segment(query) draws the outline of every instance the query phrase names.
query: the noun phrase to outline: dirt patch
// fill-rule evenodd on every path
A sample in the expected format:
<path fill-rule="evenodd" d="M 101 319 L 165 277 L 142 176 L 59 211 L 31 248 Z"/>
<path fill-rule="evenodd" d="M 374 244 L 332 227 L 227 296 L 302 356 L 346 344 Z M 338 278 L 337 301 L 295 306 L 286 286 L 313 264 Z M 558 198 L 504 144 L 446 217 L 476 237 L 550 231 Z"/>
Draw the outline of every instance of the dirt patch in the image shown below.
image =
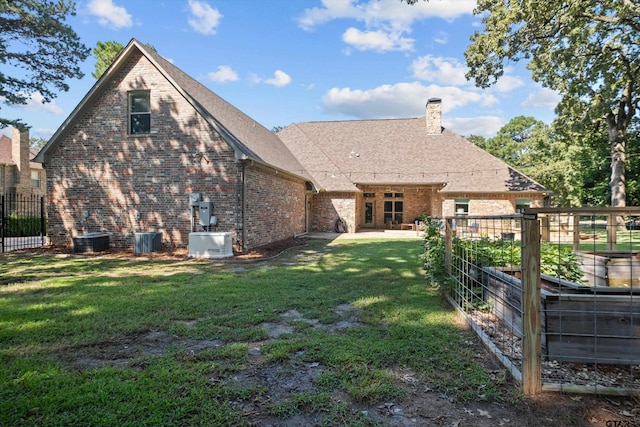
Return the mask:
<path fill-rule="evenodd" d="M 332 406 L 347 406 L 350 420 L 361 419 L 367 422 L 358 425 L 385 426 L 472 426 L 483 427 L 506 426 L 638 426 L 640 400 L 624 398 L 547 394 L 527 399 L 517 398 L 517 388 L 502 366 L 477 338 L 470 328 L 462 331 L 465 345 L 475 353 L 475 362 L 485 369 L 502 391 L 502 397 L 490 402 L 463 402 L 432 386 L 427 380 L 406 367 L 397 367 L 391 369 L 405 397 L 397 400 L 370 404 L 355 401 L 344 391 L 333 392 L 330 397 Z M 248 359 L 239 371 L 210 377 L 210 383 L 221 383 L 238 388 L 261 390 L 258 394 L 231 403 L 243 412 L 245 419 L 255 426 L 284 426 L 288 427 L 326 425 L 328 412 L 296 408 L 283 416 L 274 415 L 273 408 L 301 394 L 312 395 L 318 393 L 316 379 L 330 368 L 318 362 L 309 362 L 303 353 L 293 354 L 284 360 L 271 361 L 260 351 L 264 345 L 284 334 L 295 334 L 294 322 L 305 322 L 334 334 L 341 328 L 362 327 L 358 319 L 358 309 L 347 303 L 333 308 L 339 318 L 335 323 L 322 325 L 315 319 L 307 319 L 302 312 L 292 309 L 282 314 L 278 320 L 257 325 L 268 331 L 268 340 L 248 343 Z M 205 350 L 222 348 L 229 343 L 214 340 L 192 339 L 176 336 L 163 331 L 153 330 L 128 335 L 98 344 L 64 349 L 57 356 L 63 365 L 72 370 L 82 371 L 109 366 L 144 370 L 145 358 L 163 355 L 175 350 L 194 356 Z M 196 322 L 177 320 L 177 324 L 189 326 Z"/>
<path fill-rule="evenodd" d="M 464 342 L 475 354 L 474 362 L 483 367 L 501 391 L 502 397 L 491 402 L 461 402 L 439 390 L 406 368 L 397 367 L 394 371 L 397 382 L 405 391 L 403 399 L 367 405 L 354 400 L 345 392 L 335 392 L 330 397 L 333 405 L 347 405 L 349 417 L 343 424 L 358 419 L 367 419 L 362 425 L 389 426 L 546 426 L 608 426 L 640 427 L 640 399 L 551 393 L 525 399 L 518 397 L 518 389 L 503 367 L 481 342 L 471 329 L 462 330 Z M 318 363 L 303 362 L 301 355 L 293 355 L 285 360 L 271 361 L 264 356 L 261 349 L 269 340 L 276 340 L 283 334 L 295 333 L 294 322 L 304 322 L 331 333 L 338 333 L 342 328 L 367 327 L 360 323 L 358 308 L 343 303 L 333 309 L 340 319 L 332 324 L 322 324 L 316 319 L 306 318 L 303 313 L 292 309 L 282 314 L 279 320 L 259 325 L 267 331 L 268 341 L 248 343 L 248 362 L 238 371 L 223 377 L 209 378 L 213 382 L 222 382 L 240 387 L 257 387 L 264 391 L 257 396 L 231 403 L 243 411 L 246 420 L 256 426 L 310 426 L 326 424 L 326 412 L 301 409 L 284 416 L 273 416 L 272 407 L 300 393 L 317 393 L 316 378 L 330 368 Z M 64 349 L 55 355 L 63 365 L 72 370 L 82 371 L 108 366 L 136 369 L 144 369 L 145 358 L 163 355 L 176 350 L 195 355 L 203 351 L 233 344 L 212 340 L 191 339 L 173 335 L 163 331 L 147 331 L 115 338 L 107 342 Z M 307 244 L 306 239 L 288 239 L 255 249 L 225 262 L 251 262 L 276 258 L 288 249 Z M 187 259 L 186 248 L 142 255 L 154 259 Z M 142 256 L 131 251 L 111 250 L 103 252 L 76 255 L 125 258 Z M 71 248 L 45 247 L 18 251 L 72 256 Z M 194 326 L 196 321 L 188 320 L 175 323 L 188 327 Z"/>
<path fill-rule="evenodd" d="M 204 350 L 218 348 L 224 345 L 223 341 L 189 339 L 172 335 L 162 331 L 146 331 L 148 332 L 137 333 L 116 337 L 111 340 L 91 345 L 76 346 L 62 350 L 55 356 L 63 365 L 72 370 L 79 371 L 109 367 L 133 368 L 141 366 L 145 357 L 163 355 L 179 349 L 190 354 L 196 354 Z"/>

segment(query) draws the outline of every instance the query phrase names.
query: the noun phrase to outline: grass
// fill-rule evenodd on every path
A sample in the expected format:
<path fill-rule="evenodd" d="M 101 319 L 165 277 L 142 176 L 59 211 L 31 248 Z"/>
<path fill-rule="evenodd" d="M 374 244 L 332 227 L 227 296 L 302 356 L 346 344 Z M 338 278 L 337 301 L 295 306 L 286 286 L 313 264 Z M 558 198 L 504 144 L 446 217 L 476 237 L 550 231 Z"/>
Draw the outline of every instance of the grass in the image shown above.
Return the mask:
<path fill-rule="evenodd" d="M 0 425 L 44 426 L 71 425 L 248 425 L 238 402 L 264 401 L 267 391 L 259 385 L 234 383 L 228 379 L 249 369 L 251 344 L 265 342 L 260 349 L 269 363 L 317 364 L 326 368 L 314 381 L 314 390 L 268 404 L 270 415 L 285 418 L 301 412 L 322 412 L 328 424 L 368 425 L 361 413 L 349 413 L 349 408 L 330 401 L 331 392 L 346 393 L 351 399 L 368 405 L 405 397 L 395 372 L 406 368 L 433 388 L 462 399 L 491 399 L 499 393 L 464 343 L 454 313 L 428 285 L 420 268 L 421 243 L 415 240 L 355 240 L 337 244 L 312 240 L 301 256 L 265 263 L 231 264 L 211 262 L 73 257 L 66 258 L 5 253 L 0 269 L 0 347 Z M 342 319 L 335 307 L 346 304 L 357 309 L 359 326 L 333 332 L 282 316 L 293 311 L 327 326 Z M 264 322 L 289 324 L 291 332 L 269 340 Z M 154 353 L 147 348 L 150 335 L 163 338 L 166 345 Z M 193 346 L 198 342 L 217 343 L 204 349 Z M 86 360 L 104 361 L 87 365 Z"/>
<path fill-rule="evenodd" d="M 616 250 L 623 252 L 635 251 L 640 249 L 640 230 L 625 230 L 616 232 Z M 583 232 L 587 234 L 594 234 L 598 238 L 580 243 L 580 250 L 596 252 L 607 250 L 607 230 L 599 228 L 601 229 L 588 229 Z"/>

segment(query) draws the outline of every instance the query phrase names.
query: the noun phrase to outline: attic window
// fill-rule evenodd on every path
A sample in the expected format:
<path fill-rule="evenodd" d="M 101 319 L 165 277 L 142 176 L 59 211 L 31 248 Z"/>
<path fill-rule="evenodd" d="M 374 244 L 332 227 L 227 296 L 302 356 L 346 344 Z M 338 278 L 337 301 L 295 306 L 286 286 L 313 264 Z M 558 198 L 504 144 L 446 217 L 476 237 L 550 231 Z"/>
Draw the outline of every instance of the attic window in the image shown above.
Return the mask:
<path fill-rule="evenodd" d="M 138 134 L 150 134 L 150 120 L 151 116 L 150 101 L 150 94 L 147 90 L 143 92 L 129 92 L 129 133 L 133 135 Z"/>

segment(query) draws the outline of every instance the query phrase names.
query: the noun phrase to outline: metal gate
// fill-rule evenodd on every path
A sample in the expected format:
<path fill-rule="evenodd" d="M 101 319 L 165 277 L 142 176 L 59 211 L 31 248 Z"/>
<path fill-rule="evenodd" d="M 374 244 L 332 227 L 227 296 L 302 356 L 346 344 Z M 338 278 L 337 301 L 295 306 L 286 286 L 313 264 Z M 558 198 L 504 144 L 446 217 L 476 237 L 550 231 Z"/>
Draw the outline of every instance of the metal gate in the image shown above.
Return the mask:
<path fill-rule="evenodd" d="M 7 252 L 12 250 L 38 247 L 44 245 L 46 241 L 46 221 L 44 200 L 44 196 L 32 195 L 25 195 L 9 193 L 0 196 L 0 252 Z"/>

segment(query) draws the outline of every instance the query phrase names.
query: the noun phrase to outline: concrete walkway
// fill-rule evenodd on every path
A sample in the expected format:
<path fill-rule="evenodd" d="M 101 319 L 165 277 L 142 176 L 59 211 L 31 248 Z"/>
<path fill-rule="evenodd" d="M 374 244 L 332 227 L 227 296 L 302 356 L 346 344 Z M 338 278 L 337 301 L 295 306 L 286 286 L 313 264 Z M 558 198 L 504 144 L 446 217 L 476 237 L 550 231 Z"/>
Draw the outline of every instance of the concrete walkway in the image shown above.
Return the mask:
<path fill-rule="evenodd" d="M 356 233 L 343 233 L 321 232 L 312 232 L 301 235 L 297 237 L 306 238 L 338 240 L 357 239 L 421 239 L 423 236 L 423 232 L 418 232 L 410 230 L 385 230 L 373 229 L 371 230 L 361 230 Z"/>

